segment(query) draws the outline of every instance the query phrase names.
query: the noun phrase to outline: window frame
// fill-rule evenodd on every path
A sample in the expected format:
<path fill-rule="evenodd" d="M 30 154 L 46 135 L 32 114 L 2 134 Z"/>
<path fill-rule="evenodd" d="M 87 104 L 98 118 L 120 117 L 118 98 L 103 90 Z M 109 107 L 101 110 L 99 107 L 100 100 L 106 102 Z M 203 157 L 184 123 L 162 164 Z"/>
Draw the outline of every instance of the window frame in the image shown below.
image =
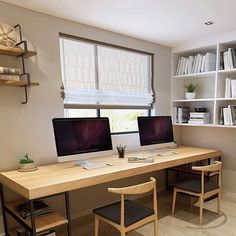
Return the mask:
<path fill-rule="evenodd" d="M 79 41 L 92 44 L 98 46 L 104 46 L 117 49 L 124 50 L 136 53 L 138 53 L 150 56 L 150 61 L 151 83 L 150 85 L 153 96 L 153 102 L 150 107 L 142 106 L 137 106 L 107 105 L 98 105 L 68 104 L 64 104 L 64 109 L 95 109 L 96 111 L 96 117 L 101 117 L 100 114 L 100 110 L 103 109 L 127 109 L 131 110 L 140 109 L 147 110 L 148 112 L 148 116 L 151 116 L 153 105 L 154 104 L 156 100 L 156 96 L 154 88 L 154 53 L 152 53 L 132 48 L 117 45 L 101 41 L 94 40 L 78 36 L 70 35 L 65 33 L 59 32 L 59 37 L 67 39 L 70 39 Z M 138 133 L 138 131 L 128 131 L 126 132 L 113 132 L 110 134 L 114 135 L 127 134 Z M 64 92 L 64 87 L 62 83 L 61 90 L 61 96 L 63 99 L 65 95 Z"/>
<path fill-rule="evenodd" d="M 138 129 L 137 131 L 127 131 L 115 132 L 111 132 L 111 135 L 116 135 L 131 134 L 138 133 Z M 100 109 L 101 111 L 101 108 L 94 108 L 95 111 L 96 109 L 96 116 L 93 116 L 97 118 L 103 117 L 101 115 Z M 148 115 L 146 116 L 151 117 L 152 115 L 152 109 L 144 109 L 142 110 L 146 110 L 148 111 Z M 78 109 L 91 109 L 89 108 L 75 108 Z M 129 110 L 136 110 L 134 109 L 126 109 Z M 112 109 L 114 109 L 113 107 Z"/>

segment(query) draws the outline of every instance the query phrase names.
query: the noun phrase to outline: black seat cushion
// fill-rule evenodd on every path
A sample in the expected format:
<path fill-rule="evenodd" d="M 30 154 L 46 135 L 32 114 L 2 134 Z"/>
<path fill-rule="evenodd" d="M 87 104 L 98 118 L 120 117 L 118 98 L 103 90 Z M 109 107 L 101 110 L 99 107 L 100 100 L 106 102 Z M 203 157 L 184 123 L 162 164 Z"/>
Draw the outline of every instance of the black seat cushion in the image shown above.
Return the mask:
<path fill-rule="evenodd" d="M 201 193 L 201 180 L 193 179 L 194 180 L 189 180 L 178 183 L 174 186 L 176 187 L 180 189 L 181 189 L 197 193 Z M 215 182 L 205 182 L 204 185 L 204 191 L 205 193 L 216 189 L 219 188 L 218 184 Z"/>
<path fill-rule="evenodd" d="M 124 224 L 126 227 L 135 223 L 143 219 L 148 216 L 153 215 L 154 213 L 153 209 L 144 206 L 129 200 L 125 200 L 124 220 Z M 94 213 L 107 219 L 110 220 L 115 223 L 120 224 L 120 220 L 121 216 L 120 217 L 121 205 L 121 201 L 104 206 L 98 208 L 93 210 Z"/>

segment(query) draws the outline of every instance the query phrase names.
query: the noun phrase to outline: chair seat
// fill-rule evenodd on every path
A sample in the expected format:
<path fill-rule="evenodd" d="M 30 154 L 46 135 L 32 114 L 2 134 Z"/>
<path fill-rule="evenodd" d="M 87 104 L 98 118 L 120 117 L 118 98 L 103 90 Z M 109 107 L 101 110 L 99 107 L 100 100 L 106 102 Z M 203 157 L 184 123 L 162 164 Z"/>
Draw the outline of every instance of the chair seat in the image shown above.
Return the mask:
<path fill-rule="evenodd" d="M 124 221 L 125 227 L 127 227 L 145 218 L 154 214 L 153 210 L 149 208 L 129 200 L 125 200 L 124 205 L 125 203 L 124 217 Z M 107 219 L 117 224 L 120 224 L 121 202 L 119 202 L 121 201 L 104 206 L 103 206 L 93 210 L 94 213 Z"/>
<path fill-rule="evenodd" d="M 176 184 L 175 187 L 181 189 L 197 193 L 201 193 L 201 180 L 197 180 L 196 179 L 192 180 L 189 180 L 179 183 Z M 205 193 L 219 188 L 218 184 L 214 182 L 205 182 L 204 185 L 204 191 Z"/>

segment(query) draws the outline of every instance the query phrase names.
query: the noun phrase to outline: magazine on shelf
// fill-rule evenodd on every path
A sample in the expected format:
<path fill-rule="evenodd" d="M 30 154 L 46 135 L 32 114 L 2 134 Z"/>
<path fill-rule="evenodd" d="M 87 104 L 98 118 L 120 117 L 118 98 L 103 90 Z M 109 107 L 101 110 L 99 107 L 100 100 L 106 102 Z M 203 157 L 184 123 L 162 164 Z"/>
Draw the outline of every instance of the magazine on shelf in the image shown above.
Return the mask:
<path fill-rule="evenodd" d="M 37 200 L 35 201 L 34 202 L 34 213 L 36 216 L 48 213 L 52 211 L 51 207 L 46 204 L 41 200 Z M 15 209 L 24 219 L 30 216 L 30 207 L 29 202 L 25 202 L 25 203 L 20 204 L 15 207 Z"/>

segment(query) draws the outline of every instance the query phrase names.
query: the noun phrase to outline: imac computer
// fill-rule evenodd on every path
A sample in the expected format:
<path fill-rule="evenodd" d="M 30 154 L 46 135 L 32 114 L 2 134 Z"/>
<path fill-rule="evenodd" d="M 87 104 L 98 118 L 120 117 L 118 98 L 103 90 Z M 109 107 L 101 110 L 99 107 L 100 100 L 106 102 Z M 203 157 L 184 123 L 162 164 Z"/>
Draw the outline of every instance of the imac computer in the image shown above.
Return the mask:
<path fill-rule="evenodd" d="M 112 155 L 113 151 L 110 130 L 109 122 L 108 118 L 54 118 L 53 123 L 54 133 L 58 158 L 59 162 L 66 161 L 87 159 L 92 157 Z"/>
<path fill-rule="evenodd" d="M 151 117 L 138 117 L 138 123 L 140 142 L 141 145 L 143 150 L 153 149 L 158 151 L 159 150 L 157 149 L 170 147 L 175 145 L 174 141 L 173 132 L 172 121 L 170 116 L 155 116 Z"/>

